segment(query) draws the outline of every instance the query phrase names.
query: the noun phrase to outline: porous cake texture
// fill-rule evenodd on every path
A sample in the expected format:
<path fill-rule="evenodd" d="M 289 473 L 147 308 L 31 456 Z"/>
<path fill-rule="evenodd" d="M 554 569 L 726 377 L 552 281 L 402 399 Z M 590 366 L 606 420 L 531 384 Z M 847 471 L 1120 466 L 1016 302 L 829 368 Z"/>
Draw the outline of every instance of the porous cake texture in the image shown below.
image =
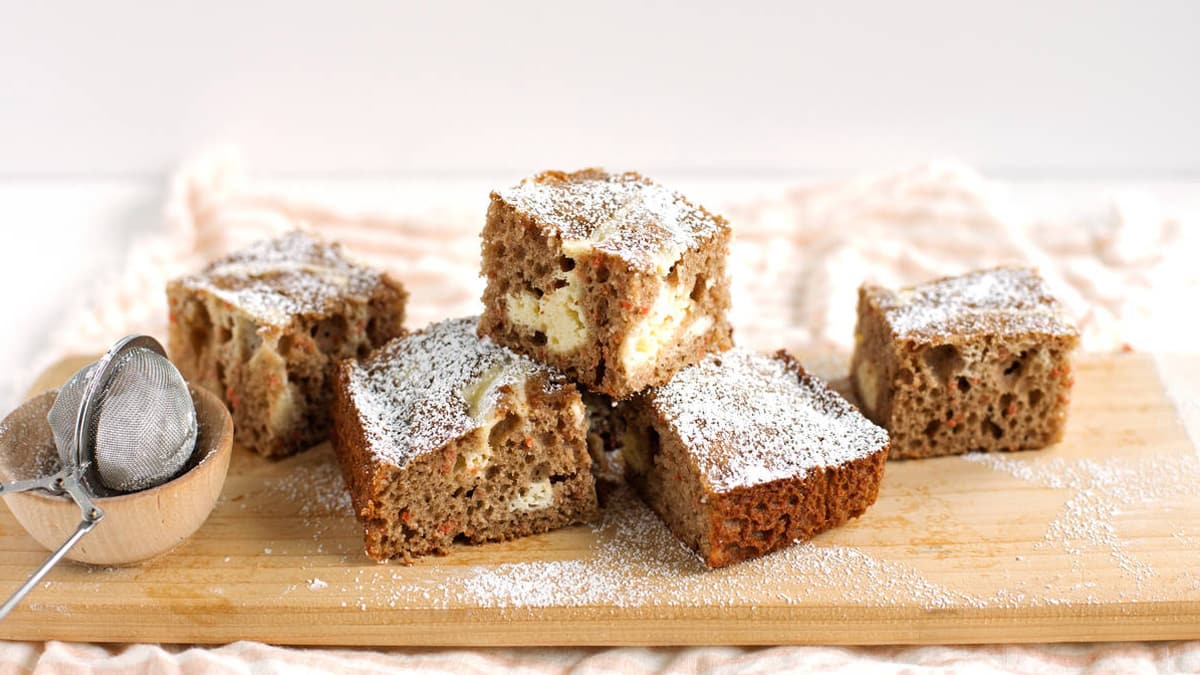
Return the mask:
<path fill-rule="evenodd" d="M 334 445 L 357 515 L 364 529 L 366 553 L 377 561 L 397 557 L 407 562 L 422 555 L 447 553 L 456 540 L 478 543 L 511 539 L 589 520 L 597 515 L 597 501 L 587 444 L 587 416 L 579 391 L 557 371 L 477 336 L 477 317 L 448 320 L 388 343 L 364 360 L 345 360 L 338 370 L 334 402 Z"/>
<path fill-rule="evenodd" d="M 588 419 L 588 431 L 587 444 L 592 463 L 598 498 L 602 507 L 607 506 L 610 495 L 621 486 L 625 484 L 623 464 L 618 447 L 614 439 L 614 412 L 617 405 L 610 397 L 586 391 L 582 395 Z"/>
<path fill-rule="evenodd" d="M 682 370 L 667 384 L 634 397 L 616 407 L 614 424 L 627 479 L 683 543 L 695 550 L 710 567 L 720 567 L 774 551 L 860 516 L 876 499 L 887 454 L 888 435 L 782 351 L 771 357 L 735 347 Z"/>
<path fill-rule="evenodd" d="M 338 359 L 361 355 L 403 333 L 406 294 L 401 284 L 384 273 L 353 263 L 344 257 L 338 244 L 326 244 L 297 230 L 274 240 L 263 241 L 214 262 L 199 273 L 171 281 L 166 289 L 169 306 L 169 347 L 173 360 L 185 378 L 220 395 L 233 412 L 236 441 L 264 456 L 286 456 L 325 440 L 331 429 L 332 376 Z"/>
<path fill-rule="evenodd" d="M 890 430 L 892 458 L 923 458 L 979 451 L 1009 451 L 1041 448 L 1061 440 L 1074 379 L 1069 358 L 1079 336 L 1035 270 L 1018 267 L 1002 267 L 941 279 L 897 291 L 865 284 L 859 294 L 856 346 L 851 365 L 854 388 L 867 416 Z"/>
<path fill-rule="evenodd" d="M 487 280 L 479 332 L 510 348 L 559 369 L 589 389 L 620 400 L 649 386 L 666 383 L 677 370 L 701 359 L 707 353 L 731 347 L 731 330 L 725 315 L 730 301 L 726 265 L 730 231 L 726 221 L 636 173 L 611 174 L 595 168 L 572 173 L 546 172 L 527 179 L 515 187 L 492 193 L 482 244 L 483 274 Z"/>

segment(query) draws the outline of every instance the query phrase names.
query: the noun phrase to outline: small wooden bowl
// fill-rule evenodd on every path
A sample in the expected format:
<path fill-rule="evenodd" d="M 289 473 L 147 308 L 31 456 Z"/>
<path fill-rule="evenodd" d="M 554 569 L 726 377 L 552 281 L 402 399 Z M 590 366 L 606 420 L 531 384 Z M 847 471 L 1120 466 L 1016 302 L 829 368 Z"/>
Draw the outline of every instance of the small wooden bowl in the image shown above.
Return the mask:
<path fill-rule="evenodd" d="M 164 484 L 135 493 L 94 499 L 105 517 L 66 554 L 67 559 L 90 564 L 111 566 L 137 563 L 165 553 L 194 533 L 209 516 L 222 490 L 232 452 L 233 421 L 227 409 L 217 397 L 204 389 L 188 386 L 196 409 L 199 433 L 195 452 L 181 474 Z M 59 459 L 46 416 L 58 392 L 51 391 L 32 398 L 0 422 L 0 480 L 7 481 L 38 477 L 58 469 Z M 33 491 L 2 496 L 21 526 L 41 545 L 53 551 L 75 531 L 81 516 L 79 508 L 67 497 Z"/>

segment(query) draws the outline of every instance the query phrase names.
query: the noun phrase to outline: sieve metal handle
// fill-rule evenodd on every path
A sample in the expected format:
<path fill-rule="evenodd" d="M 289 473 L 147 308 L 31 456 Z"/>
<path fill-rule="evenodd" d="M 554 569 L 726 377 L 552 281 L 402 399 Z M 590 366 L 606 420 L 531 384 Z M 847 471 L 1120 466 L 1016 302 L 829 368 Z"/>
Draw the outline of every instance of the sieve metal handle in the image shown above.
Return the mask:
<path fill-rule="evenodd" d="M 64 471 L 47 476 L 38 478 L 13 481 L 0 484 L 0 496 L 28 491 L 36 489 L 42 489 L 54 493 L 62 493 L 62 488 Z"/>
<path fill-rule="evenodd" d="M 100 522 L 104 515 L 103 510 L 96 506 L 80 482 L 79 474 L 69 469 L 64 469 L 55 474 L 43 478 L 22 480 L 0 484 L 0 495 L 27 491 L 40 488 L 59 494 L 66 493 L 81 510 L 81 520 L 75 531 L 9 598 L 0 608 L 0 620 L 3 620 L 42 579 L 78 542 Z"/>
<path fill-rule="evenodd" d="M 50 570 L 53 566 L 57 564 L 78 541 L 95 527 L 100 519 L 90 520 L 85 518 L 80 523 L 77 529 L 29 578 L 0 608 L 0 620 L 2 620 L 16 607 L 29 591 L 33 589 Z"/>

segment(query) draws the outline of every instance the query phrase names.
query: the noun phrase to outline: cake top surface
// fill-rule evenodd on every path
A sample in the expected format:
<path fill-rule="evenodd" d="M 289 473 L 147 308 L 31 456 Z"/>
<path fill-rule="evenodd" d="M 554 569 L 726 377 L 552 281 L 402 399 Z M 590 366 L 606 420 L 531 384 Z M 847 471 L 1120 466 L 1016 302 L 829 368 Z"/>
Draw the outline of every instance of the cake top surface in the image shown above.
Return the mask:
<path fill-rule="evenodd" d="M 181 279 L 182 284 L 207 291 L 243 311 L 259 323 L 285 327 L 298 315 L 325 316 L 337 311 L 339 304 L 349 297 L 370 296 L 382 281 L 382 272 L 355 263 L 344 257 L 339 244 L 327 244 L 298 229 L 271 240 L 264 240 L 212 262 L 201 272 Z"/>
<path fill-rule="evenodd" d="M 526 179 L 514 187 L 492 193 L 493 200 L 502 200 L 537 221 L 546 233 L 561 238 L 567 255 L 592 249 L 619 257 L 634 269 L 665 276 L 683 253 L 728 227 L 725 220 L 690 202 L 684 197 L 634 172 L 608 173 L 600 169 L 586 169 L 572 173 L 548 171 Z"/>
<path fill-rule="evenodd" d="M 403 467 L 414 458 L 437 449 L 486 423 L 501 395 L 501 386 L 521 384 L 530 376 L 540 372 L 547 374 L 547 389 L 559 387 L 565 380 L 555 371 L 494 343 L 490 338 L 476 336 L 478 316 L 436 322 L 419 332 L 391 340 L 362 362 L 349 362 L 347 376 L 349 395 L 355 405 L 372 451 L 379 460 Z"/>
<path fill-rule="evenodd" d="M 805 373 L 791 358 L 783 354 L 772 357 L 737 348 L 707 356 L 703 361 L 680 371 L 668 384 L 651 391 L 654 408 L 681 438 L 713 492 L 720 493 L 786 478 L 803 478 L 811 468 L 838 466 L 880 451 L 889 443 L 886 431 L 869 421 L 839 395 L 829 389 L 821 380 Z"/>
<path fill-rule="evenodd" d="M 1077 331 L 1064 317 L 1059 303 L 1050 293 L 1045 283 L 1034 269 L 1021 267 L 999 267 L 936 280 L 895 292 L 877 287 L 869 287 L 896 337 L 938 342 L 952 336 L 990 334 L 1006 336 L 1029 334 L 1077 335 Z"/>

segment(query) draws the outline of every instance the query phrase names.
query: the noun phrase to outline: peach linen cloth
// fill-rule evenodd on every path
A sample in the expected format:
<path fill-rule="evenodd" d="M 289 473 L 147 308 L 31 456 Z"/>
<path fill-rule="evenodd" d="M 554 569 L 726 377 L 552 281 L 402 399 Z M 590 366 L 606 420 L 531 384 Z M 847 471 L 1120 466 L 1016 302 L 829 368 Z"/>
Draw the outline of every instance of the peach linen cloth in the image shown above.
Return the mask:
<path fill-rule="evenodd" d="M 1079 322 L 1086 350 L 1130 349 L 1192 353 L 1186 307 L 1195 307 L 1200 275 L 1191 269 L 1200 251 L 1196 231 L 1146 209 L 1114 204 L 1101 213 L 1056 223 L 1031 222 L 1015 216 L 1001 188 L 959 163 L 939 162 L 906 169 L 792 188 L 745 203 L 705 204 L 727 216 L 736 230 L 730 268 L 733 286 L 732 318 L 739 343 L 766 350 L 785 345 L 816 361 L 818 372 L 843 373 L 853 334 L 856 288 L 866 278 L 894 286 L 1006 262 L 1036 264 Z M 404 649 L 300 649 L 244 641 L 218 647 L 0 642 L 0 671 L 60 672 L 485 672 L 504 669 L 530 673 L 737 672 L 819 671 L 832 672 L 1200 672 L 1200 642 L 1065 645 L 887 647 Z M 237 153 L 211 153 L 184 165 L 171 184 L 163 230 L 138 242 L 129 253 L 124 272 L 54 337 L 35 365 L 40 367 L 68 353 L 93 353 L 129 331 L 165 335 L 165 280 L 197 270 L 214 257 L 282 231 L 301 228 L 343 243 L 353 257 L 394 272 L 410 290 L 409 327 L 480 311 L 479 239 L 487 195 L 480 195 L 479 209 L 452 208 L 437 215 L 414 215 L 399 204 L 386 216 L 348 215 L 249 182 Z M 1200 437 L 1195 382 L 1159 363 L 1186 415 L 1192 439 Z"/>

